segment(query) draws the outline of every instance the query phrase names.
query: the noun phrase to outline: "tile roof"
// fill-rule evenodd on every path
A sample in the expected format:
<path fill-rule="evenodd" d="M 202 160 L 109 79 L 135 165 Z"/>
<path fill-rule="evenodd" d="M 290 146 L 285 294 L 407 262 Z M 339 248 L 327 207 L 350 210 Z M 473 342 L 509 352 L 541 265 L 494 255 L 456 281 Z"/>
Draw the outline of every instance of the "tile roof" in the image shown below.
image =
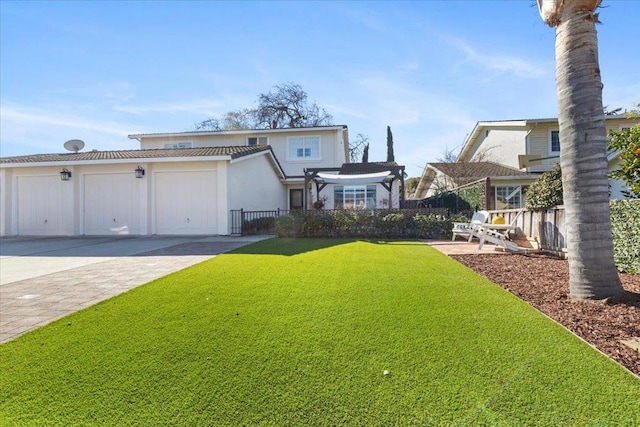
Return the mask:
<path fill-rule="evenodd" d="M 203 147 L 198 148 L 170 149 L 152 149 L 130 150 L 108 151 L 92 151 L 73 153 L 38 154 L 0 158 L 0 164 L 38 163 L 47 162 L 66 162 L 87 161 L 110 160 L 139 159 L 166 158 L 195 157 L 229 156 L 233 159 L 269 150 L 271 150 L 271 146 L 261 145 L 256 146 Z"/>
<path fill-rule="evenodd" d="M 488 177 L 517 177 L 530 178 L 539 176 L 539 174 L 526 172 L 500 164 L 492 162 L 455 162 L 453 163 L 429 163 L 429 165 L 447 175 L 460 183 Z"/>

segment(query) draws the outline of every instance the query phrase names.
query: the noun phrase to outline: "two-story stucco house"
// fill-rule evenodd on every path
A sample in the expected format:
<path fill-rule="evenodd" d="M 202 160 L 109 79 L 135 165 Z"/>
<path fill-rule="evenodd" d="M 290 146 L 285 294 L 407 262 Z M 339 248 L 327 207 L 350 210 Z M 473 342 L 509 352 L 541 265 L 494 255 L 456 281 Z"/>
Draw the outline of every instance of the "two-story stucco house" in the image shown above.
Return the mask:
<path fill-rule="evenodd" d="M 491 186 L 490 209 L 520 208 L 525 204 L 525 188 L 543 172 L 551 170 L 559 161 L 560 149 L 559 127 L 557 118 L 549 119 L 534 119 L 478 122 L 467 138 L 455 164 L 431 163 L 426 165 L 413 198 L 422 199 L 430 196 L 444 188 L 452 188 L 479 179 L 490 177 Z M 626 115 L 604 116 L 607 130 L 620 130 L 638 125 L 640 119 L 627 117 Z M 621 192 L 625 187 L 621 181 L 611 180 L 611 199 L 624 198 Z M 619 165 L 618 153 L 609 153 L 609 171 L 615 170 Z"/>
<path fill-rule="evenodd" d="M 231 234 L 230 211 L 240 209 L 251 210 L 301 209 L 310 207 L 313 201 L 312 185 L 305 178 L 307 168 L 339 170 L 348 160 L 348 130 L 345 125 L 307 128 L 140 134 L 128 136 L 139 143 L 139 149 L 115 151 L 91 151 L 33 155 L 0 158 L 0 235 L 98 235 L 121 234 L 143 235 L 156 234 Z M 336 200 L 334 196 L 342 194 L 348 199 L 357 192 L 354 186 L 334 184 L 326 191 L 333 196 L 327 208 L 344 206 L 344 200 Z M 378 194 L 384 195 L 384 182 L 371 184 L 380 187 Z M 365 187 L 365 198 L 374 187 Z"/>

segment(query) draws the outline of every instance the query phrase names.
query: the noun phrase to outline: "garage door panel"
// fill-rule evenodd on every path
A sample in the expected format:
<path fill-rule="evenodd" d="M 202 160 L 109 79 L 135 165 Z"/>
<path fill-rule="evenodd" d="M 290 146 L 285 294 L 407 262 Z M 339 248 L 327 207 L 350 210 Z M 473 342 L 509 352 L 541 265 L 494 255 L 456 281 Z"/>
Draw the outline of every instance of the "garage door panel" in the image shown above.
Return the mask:
<path fill-rule="evenodd" d="M 65 210 L 64 195 L 65 186 L 70 184 L 60 180 L 59 176 L 22 176 L 17 178 L 18 195 L 18 235 L 65 235 L 69 233 L 65 226 L 66 215 L 73 214 L 69 210 Z"/>
<path fill-rule="evenodd" d="M 84 200 L 84 233 L 88 235 L 133 234 L 140 234 L 140 210 L 139 206 L 140 192 L 139 185 L 131 173 L 119 173 L 117 174 L 97 174 L 85 175 Z"/>
<path fill-rule="evenodd" d="M 217 188 L 215 171 L 185 171 L 183 172 L 160 172 L 156 174 L 156 234 L 217 234 Z"/>

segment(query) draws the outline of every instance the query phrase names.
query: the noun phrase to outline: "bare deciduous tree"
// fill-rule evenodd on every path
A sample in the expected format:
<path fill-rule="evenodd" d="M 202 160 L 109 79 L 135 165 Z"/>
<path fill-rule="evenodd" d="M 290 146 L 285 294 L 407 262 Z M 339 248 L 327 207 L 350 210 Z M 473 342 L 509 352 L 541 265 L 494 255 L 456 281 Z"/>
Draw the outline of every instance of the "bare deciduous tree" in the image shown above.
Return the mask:
<path fill-rule="evenodd" d="M 256 109 L 241 109 L 227 112 L 222 120 L 215 118 L 208 119 L 195 125 L 195 130 L 224 130 L 293 128 L 332 125 L 332 117 L 325 109 L 320 107 L 315 102 L 309 105 L 307 94 L 300 85 L 291 83 L 274 86 L 273 90 L 259 95 Z"/>
<path fill-rule="evenodd" d="M 370 138 L 362 134 L 358 133 L 353 141 L 350 141 L 349 148 L 349 158 L 352 163 L 356 163 L 360 161 L 363 157 L 365 147 L 368 147 Z M 367 158 L 368 161 L 368 155 Z"/>

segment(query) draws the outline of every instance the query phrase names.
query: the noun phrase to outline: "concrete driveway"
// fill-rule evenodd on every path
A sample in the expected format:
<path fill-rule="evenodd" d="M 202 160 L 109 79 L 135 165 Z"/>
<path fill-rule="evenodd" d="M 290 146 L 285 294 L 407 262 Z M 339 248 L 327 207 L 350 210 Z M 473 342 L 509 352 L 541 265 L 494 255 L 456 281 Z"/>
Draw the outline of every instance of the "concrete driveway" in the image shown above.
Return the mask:
<path fill-rule="evenodd" d="M 104 237 L 0 238 L 0 344 L 40 326 L 155 279 L 226 252 L 270 236 L 229 237 L 225 236 L 152 236 L 148 237 Z"/>

